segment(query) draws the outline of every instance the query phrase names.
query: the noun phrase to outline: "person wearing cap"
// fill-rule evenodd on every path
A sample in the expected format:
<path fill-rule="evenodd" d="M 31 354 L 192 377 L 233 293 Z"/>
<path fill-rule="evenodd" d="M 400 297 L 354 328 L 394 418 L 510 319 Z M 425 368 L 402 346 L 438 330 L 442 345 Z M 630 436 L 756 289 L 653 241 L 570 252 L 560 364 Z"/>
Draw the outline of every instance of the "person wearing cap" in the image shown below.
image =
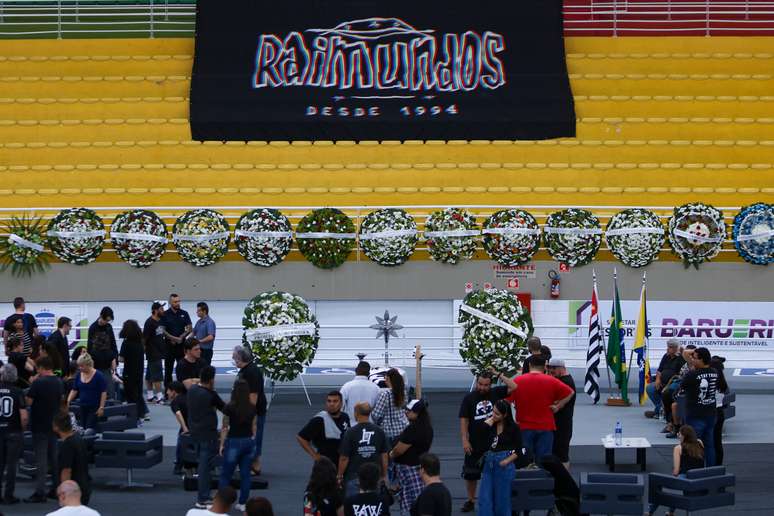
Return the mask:
<path fill-rule="evenodd" d="M 654 410 L 649 410 L 645 412 L 645 416 L 649 418 L 658 418 L 663 410 L 662 393 L 663 389 L 669 382 L 680 370 L 685 362 L 679 350 L 679 341 L 670 338 L 667 342 L 667 350 L 661 360 L 657 370 L 655 380 L 646 386 L 646 392 L 654 406 Z"/>
<path fill-rule="evenodd" d="M 554 435 L 553 449 L 552 453 L 562 462 L 565 468 L 569 470 L 570 466 L 569 454 L 573 428 L 574 405 L 577 397 L 574 394 L 572 398 L 563 408 L 554 413 L 554 417 L 556 428 Z M 571 388 L 575 394 L 576 388 L 573 378 L 567 372 L 564 360 L 556 358 L 551 358 L 548 363 L 548 370 L 549 374 Z"/>
<path fill-rule="evenodd" d="M 429 451 L 433 440 L 433 429 L 425 400 L 413 399 L 406 406 L 406 415 L 410 423 L 399 436 L 395 445 L 389 453 L 389 458 L 393 460 L 396 470 L 396 478 L 400 491 L 400 506 L 402 514 L 408 514 L 415 501 L 423 489 L 423 484 L 420 472 L 420 456 Z"/>
<path fill-rule="evenodd" d="M 151 306 L 151 316 L 144 322 L 143 335 L 147 365 L 145 375 L 147 395 L 146 398 L 147 402 L 154 402 L 159 403 L 163 400 L 164 396 L 161 385 L 163 378 L 163 371 L 162 360 L 165 352 L 164 333 L 164 329 L 161 325 L 161 321 L 164 311 L 164 302 L 155 301 Z"/>

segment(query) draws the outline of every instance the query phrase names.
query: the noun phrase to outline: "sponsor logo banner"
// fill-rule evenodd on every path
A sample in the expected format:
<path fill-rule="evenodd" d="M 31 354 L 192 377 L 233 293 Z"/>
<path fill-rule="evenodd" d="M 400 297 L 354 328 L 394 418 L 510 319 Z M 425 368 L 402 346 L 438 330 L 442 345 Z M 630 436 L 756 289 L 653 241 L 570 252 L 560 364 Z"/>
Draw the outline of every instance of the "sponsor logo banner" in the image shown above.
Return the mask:
<path fill-rule="evenodd" d="M 575 113 L 565 61 L 561 4 L 558 0 L 511 3 L 489 0 L 473 4 L 459 0 L 365 2 L 350 0 L 287 0 L 279 3 L 260 0 L 201 0 L 197 2 L 196 48 L 191 87 L 191 129 L 194 140 L 273 140 L 542 139 L 575 135 Z"/>

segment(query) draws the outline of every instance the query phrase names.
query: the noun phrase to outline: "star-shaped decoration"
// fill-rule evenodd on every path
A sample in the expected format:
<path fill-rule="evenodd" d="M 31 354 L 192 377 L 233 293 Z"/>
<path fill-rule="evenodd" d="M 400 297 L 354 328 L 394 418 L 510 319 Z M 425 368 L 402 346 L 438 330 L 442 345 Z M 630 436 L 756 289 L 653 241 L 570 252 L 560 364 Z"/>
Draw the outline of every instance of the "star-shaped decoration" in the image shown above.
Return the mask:
<path fill-rule="evenodd" d="M 377 330 L 376 339 L 383 337 L 385 344 L 389 343 L 390 337 L 398 337 L 397 330 L 403 329 L 402 325 L 396 323 L 398 316 L 390 317 L 389 311 L 385 310 L 384 317 L 375 316 L 377 323 L 370 326 L 371 329 Z"/>

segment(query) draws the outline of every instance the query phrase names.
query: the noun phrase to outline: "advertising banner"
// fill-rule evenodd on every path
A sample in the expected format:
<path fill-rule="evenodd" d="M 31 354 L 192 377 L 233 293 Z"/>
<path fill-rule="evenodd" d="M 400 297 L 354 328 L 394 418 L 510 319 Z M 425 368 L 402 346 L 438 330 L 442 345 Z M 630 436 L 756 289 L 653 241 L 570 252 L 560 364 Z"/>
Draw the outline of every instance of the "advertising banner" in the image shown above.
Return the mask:
<path fill-rule="evenodd" d="M 486 0 L 473 3 L 456 0 L 418 2 L 407 0 L 385 2 L 345 0 L 286 0 L 278 3 L 261 0 L 198 0 L 195 52 L 190 98 L 191 128 L 193 140 L 415 140 L 540 139 L 575 136 L 575 112 L 565 61 L 561 0 L 528 0 L 516 3 Z"/>

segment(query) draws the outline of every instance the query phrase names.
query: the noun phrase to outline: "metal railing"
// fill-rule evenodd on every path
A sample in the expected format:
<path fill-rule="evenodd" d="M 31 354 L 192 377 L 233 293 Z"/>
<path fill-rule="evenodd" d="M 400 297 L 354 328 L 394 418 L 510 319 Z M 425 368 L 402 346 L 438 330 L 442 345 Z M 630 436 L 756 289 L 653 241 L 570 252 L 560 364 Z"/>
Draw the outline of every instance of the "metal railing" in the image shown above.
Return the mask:
<path fill-rule="evenodd" d="M 565 34 L 569 36 L 676 35 L 717 35 L 740 34 L 774 35 L 774 2 L 745 0 L 735 1 L 683 1 L 675 0 L 653 1 L 619 0 L 600 2 L 581 0 L 564 2 Z M 102 0 L 81 1 L 77 0 L 0 0 L 0 38 L 131 37 L 192 37 L 195 26 L 195 2 L 183 3 L 166 0 L 148 0 L 143 4 L 119 4 Z"/>

